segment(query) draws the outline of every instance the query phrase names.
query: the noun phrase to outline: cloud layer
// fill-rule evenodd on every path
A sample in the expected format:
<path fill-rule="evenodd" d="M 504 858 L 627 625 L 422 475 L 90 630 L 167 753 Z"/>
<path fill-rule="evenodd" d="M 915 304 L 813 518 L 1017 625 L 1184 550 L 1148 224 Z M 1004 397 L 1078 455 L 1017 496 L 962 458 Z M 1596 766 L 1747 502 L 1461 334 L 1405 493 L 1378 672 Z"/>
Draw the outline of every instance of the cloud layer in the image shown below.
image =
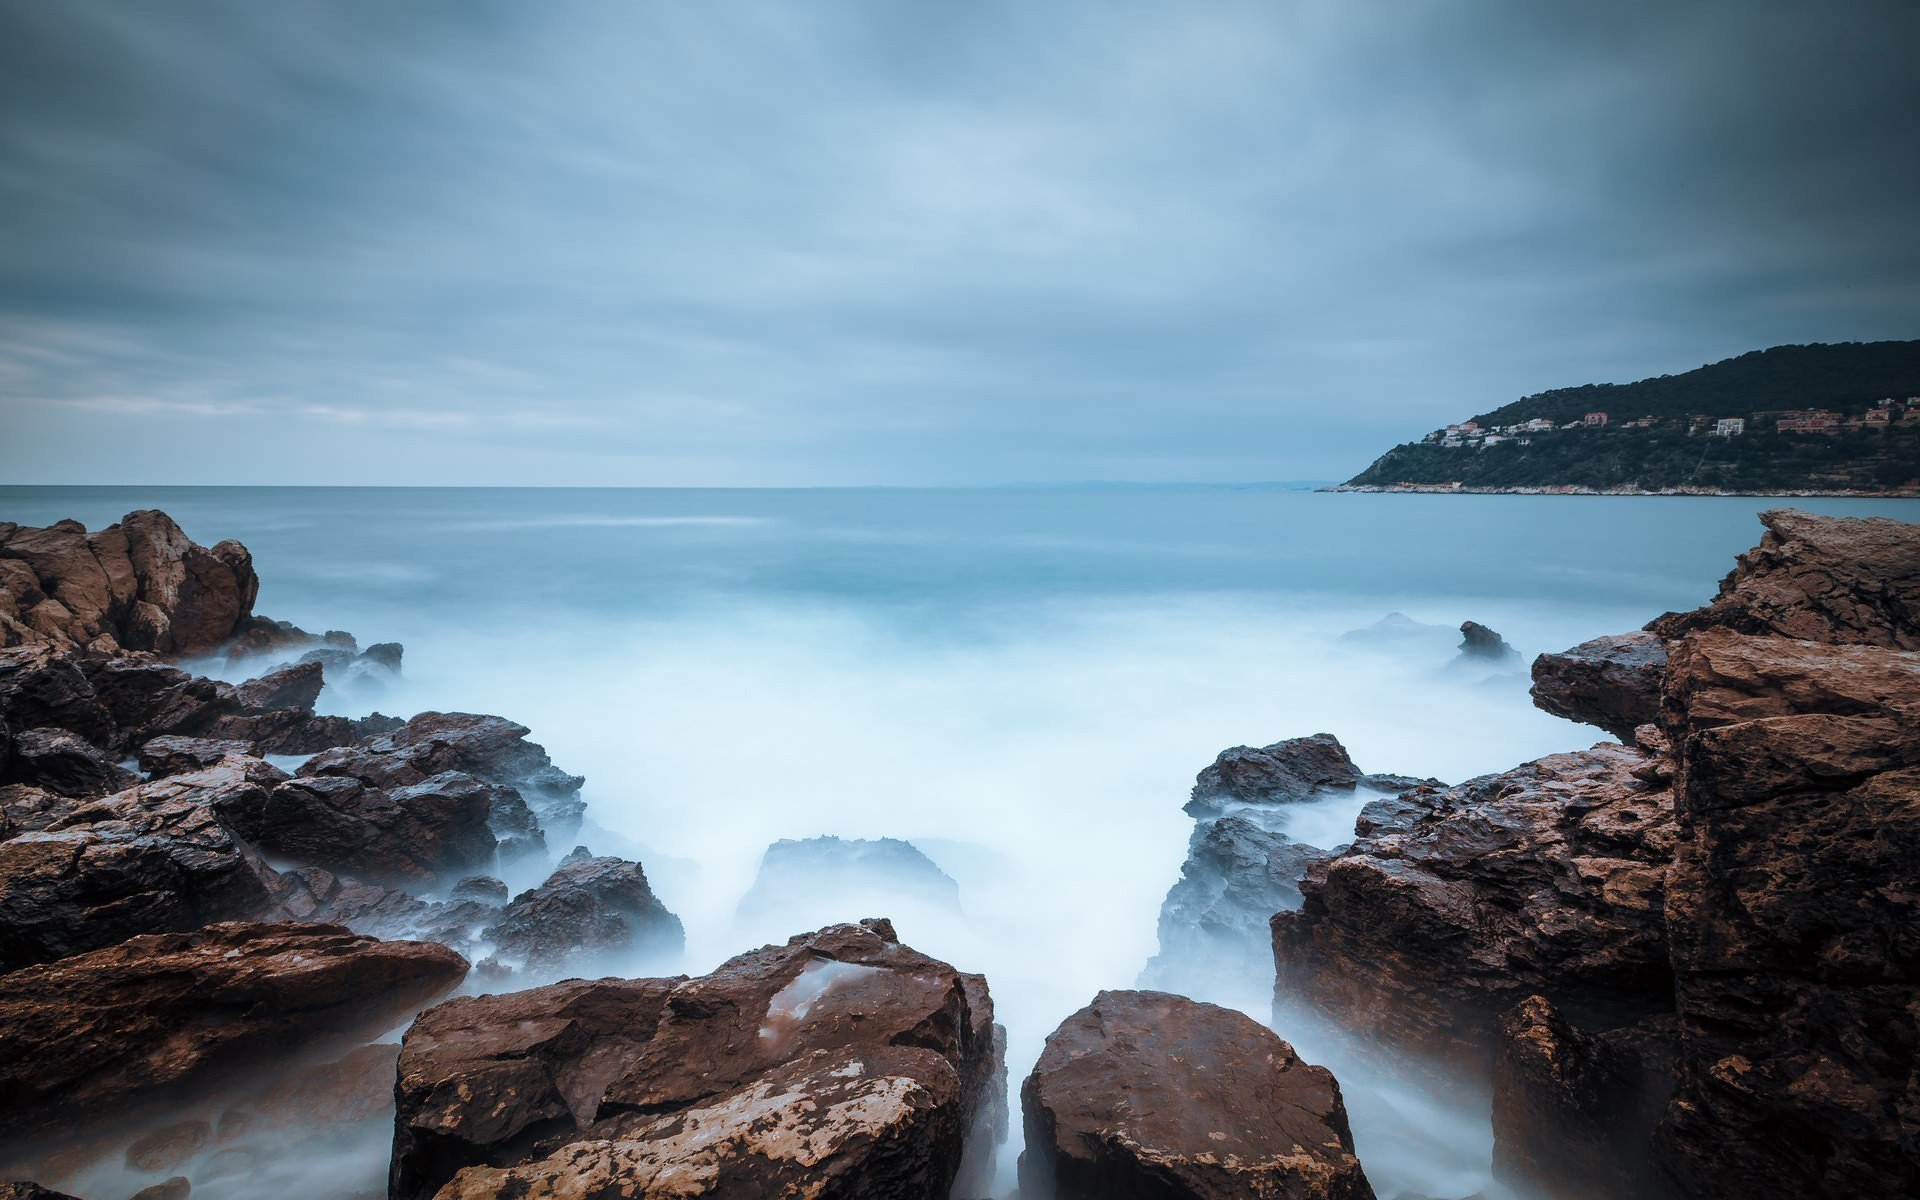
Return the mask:
<path fill-rule="evenodd" d="M 19 481 L 765 484 L 1328 478 L 1352 473 L 1388 442 L 1543 387 L 1674 371 L 1770 343 L 1920 336 L 1920 156 L 1912 153 L 1920 11 L 1908 2 L 1557 5 L 1449 2 L 822 4 L 184 3 L 0 1 L 0 476 Z"/>

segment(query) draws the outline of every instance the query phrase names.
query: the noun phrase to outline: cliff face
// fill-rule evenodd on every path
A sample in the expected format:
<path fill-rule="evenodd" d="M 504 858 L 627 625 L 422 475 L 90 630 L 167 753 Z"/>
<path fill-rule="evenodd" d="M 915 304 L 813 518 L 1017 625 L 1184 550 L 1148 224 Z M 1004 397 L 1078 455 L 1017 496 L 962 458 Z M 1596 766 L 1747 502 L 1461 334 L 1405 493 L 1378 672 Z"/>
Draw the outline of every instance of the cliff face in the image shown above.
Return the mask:
<path fill-rule="evenodd" d="M 1307 873 L 1302 909 L 1273 919 L 1278 984 L 1391 1044 L 1485 1071 L 1497 1061 L 1496 1164 L 1513 1181 L 1550 1196 L 1647 1195 L 1669 1187 L 1711 1198 L 1920 1193 L 1920 886 L 1920 554 L 1920 526 L 1770 511 L 1765 541 L 1743 557 L 1711 605 L 1650 623 L 1666 660 L 1652 717 L 1627 744 L 1550 757 L 1428 797 Z M 1551 711 L 1615 728 L 1644 704 L 1620 702 L 1617 657 L 1573 651 L 1553 657 Z"/>

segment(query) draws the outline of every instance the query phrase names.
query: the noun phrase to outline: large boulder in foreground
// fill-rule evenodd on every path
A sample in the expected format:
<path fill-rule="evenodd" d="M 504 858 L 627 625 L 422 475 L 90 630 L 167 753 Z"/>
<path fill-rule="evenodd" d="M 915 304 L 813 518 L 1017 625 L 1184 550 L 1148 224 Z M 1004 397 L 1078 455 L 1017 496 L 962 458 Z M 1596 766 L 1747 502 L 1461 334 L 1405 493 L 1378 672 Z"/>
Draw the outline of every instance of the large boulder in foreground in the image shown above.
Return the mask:
<path fill-rule="evenodd" d="M 1056 1028 L 1021 1092 L 1027 1147 L 1019 1163 L 1022 1191 L 1067 1200 L 1220 1200 L 1255 1196 L 1307 1200 L 1371 1200 L 1374 1194 L 1354 1153 L 1351 1132 L 1338 1084 L 1326 1069 L 1303 1063 L 1285 1041 L 1239 1012 L 1160 992 L 1106 991 Z"/>
<path fill-rule="evenodd" d="M 108 948 L 0 975 L 0 1125 L 12 1139 L 32 1139 L 48 1131 L 72 1132 L 89 1120 L 155 1103 L 176 1104 L 193 1089 L 257 1070 L 300 1050 L 317 1048 L 331 1039 L 375 1034 L 456 986 L 468 970 L 466 961 L 446 948 L 426 943 L 383 943 L 327 925 L 224 923 L 187 933 L 139 936 Z"/>
<path fill-rule="evenodd" d="M 391 1195 L 399 1200 L 586 1195 L 601 1197 L 806 1196 L 912 1200 L 947 1195 L 961 1166 L 964 1140 L 983 1117 L 990 1137 L 994 1100 L 1003 1080 L 1001 1047 L 985 982 L 898 944 L 889 923 L 872 921 L 829 928 L 736 957 L 703 978 L 569 981 L 521 993 L 456 999 L 423 1013 L 406 1035 L 400 1061 Z"/>
<path fill-rule="evenodd" d="M 1658 1133 L 1661 1156 L 1689 1195 L 1748 1200 L 1813 1195 L 1920 1195 L 1920 891 L 1920 653 L 1862 642 L 1834 645 L 1708 630 L 1675 643 L 1667 697 L 1668 730 L 1680 752 L 1677 795 L 1684 834 L 1668 878 L 1668 912 L 1681 1037 L 1676 1092 Z M 1920 627 L 1888 631 L 1880 642 L 1920 638 Z M 1920 528 L 1907 526 L 1913 544 L 1920 548 Z"/>
<path fill-rule="evenodd" d="M 250 614 L 259 588 L 249 552 L 238 541 L 223 541 L 210 549 L 194 543 L 164 512 L 142 509 L 91 535 L 78 521 L 64 520 L 40 529 L 0 521 L 0 647 L 36 643 L 110 653 L 122 649 L 185 656 L 212 651 L 230 639 Z"/>
<path fill-rule="evenodd" d="M 1645 630 L 1591 639 L 1562 652 L 1542 654 L 1533 662 L 1531 693 L 1535 706 L 1555 716 L 1600 727 L 1622 741 L 1631 741 L 1637 727 L 1656 721 L 1660 710 L 1660 692 L 1668 660 L 1664 640 Z"/>

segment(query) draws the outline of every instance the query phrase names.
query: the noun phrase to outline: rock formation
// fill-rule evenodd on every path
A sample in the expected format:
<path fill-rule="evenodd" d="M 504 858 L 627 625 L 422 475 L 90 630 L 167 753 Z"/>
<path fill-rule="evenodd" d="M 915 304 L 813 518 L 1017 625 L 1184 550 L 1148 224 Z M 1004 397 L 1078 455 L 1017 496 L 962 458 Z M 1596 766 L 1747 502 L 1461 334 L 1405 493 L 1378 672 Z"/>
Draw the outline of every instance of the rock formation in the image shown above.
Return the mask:
<path fill-rule="evenodd" d="M 1391 1042 L 1495 1075 L 1496 1168 L 1540 1195 L 1753 1198 L 1920 1193 L 1915 1061 L 1920 1039 L 1920 905 L 1913 883 L 1920 831 L 1920 526 L 1777 511 L 1762 514 L 1768 532 L 1701 610 L 1657 618 L 1643 634 L 1596 640 L 1535 665 L 1541 707 L 1616 730 L 1638 719 L 1631 743 L 1542 759 L 1379 814 L 1350 848 L 1308 869 L 1301 910 L 1273 918 L 1278 985 Z"/>
<path fill-rule="evenodd" d="M 1634 730 L 1657 719 L 1667 656 L 1664 640 L 1646 630 L 1591 639 L 1560 653 L 1541 654 L 1532 665 L 1533 686 L 1531 693 L 1536 706 L 1556 716 L 1600 727 L 1623 741 L 1632 741 Z"/>
<path fill-rule="evenodd" d="M 1287 1197 L 1291 1200 L 1370 1200 L 1374 1195 L 1353 1152 L 1352 1138 L 1338 1084 L 1326 1069 L 1303 1063 L 1285 1041 L 1238 1012 L 1160 992 L 1101 992 L 1090 1005 L 1066 1019 L 1054 1032 L 1021 1090 L 1027 1146 L 1020 1163 L 1022 1193 L 1057 1196 L 1061 1200 L 1211 1200 L 1255 1196 Z"/>
<path fill-rule="evenodd" d="M 1299 883 L 1309 863 L 1343 844 L 1319 848 L 1295 840 L 1286 832 L 1294 806 L 1362 789 L 1383 793 L 1404 788 L 1441 786 L 1438 781 L 1361 773 L 1339 741 L 1328 733 L 1278 742 L 1262 748 L 1232 747 L 1199 773 L 1186 811 L 1197 817 L 1180 879 L 1169 891 L 1159 917 L 1159 953 L 1142 976 L 1150 984 L 1170 984 L 1185 980 L 1190 969 L 1240 974 L 1270 954 L 1268 922 L 1274 912 L 1300 905 Z"/>
<path fill-rule="evenodd" d="M 504 906 L 485 935 L 496 943 L 499 954 L 538 970 L 552 970 L 576 957 L 604 959 L 609 956 L 677 954 L 685 944 L 682 924 L 653 894 L 640 864 L 611 857 L 592 857 L 577 849 L 538 887 L 521 893 Z"/>
<path fill-rule="evenodd" d="M 227 923 L 190 932 L 136 937 L 114 946 L 0 975 L 0 1125 L 12 1140 L 60 1130 L 162 1098 L 173 1104 L 183 1092 L 335 1038 L 376 1032 L 453 988 L 467 971 L 466 961 L 443 947 L 422 943 L 382 943 L 327 925 Z"/>
<path fill-rule="evenodd" d="M 1460 630 L 1463 639 L 1458 647 L 1460 660 L 1468 660 L 1491 664 L 1512 663 L 1519 661 L 1519 653 L 1495 631 L 1480 623 L 1469 620 L 1462 623 Z"/>
<path fill-rule="evenodd" d="M 800 840 L 783 839 L 770 845 L 764 854 L 753 885 L 738 907 L 743 916 L 777 913 L 828 894 L 862 897 L 871 894 L 912 900 L 956 911 L 960 908 L 958 884 L 910 842 L 892 838 L 853 839 L 825 836 Z"/>
<path fill-rule="evenodd" d="M 537 1195 L 660 1196 L 807 1195 L 912 1199 L 946 1194 L 961 1167 L 964 1138 L 982 1116 L 990 1117 L 1004 1067 L 985 982 L 901 946 L 886 921 L 829 928 L 739 956 L 700 978 L 570 981 L 522 993 L 457 999 L 425 1012 L 406 1035 L 400 1062 L 391 1195 L 399 1200 Z"/>
<path fill-rule="evenodd" d="M 80 523 L 68 519 L 40 529 L 0 521 L 0 647 L 33 643 L 109 654 L 127 650 L 183 655 L 211 652 L 229 640 L 250 615 L 259 585 L 248 553 L 237 541 L 223 541 L 209 549 L 192 542 L 164 512 L 144 510 L 128 514 L 122 521 L 90 535 Z"/>

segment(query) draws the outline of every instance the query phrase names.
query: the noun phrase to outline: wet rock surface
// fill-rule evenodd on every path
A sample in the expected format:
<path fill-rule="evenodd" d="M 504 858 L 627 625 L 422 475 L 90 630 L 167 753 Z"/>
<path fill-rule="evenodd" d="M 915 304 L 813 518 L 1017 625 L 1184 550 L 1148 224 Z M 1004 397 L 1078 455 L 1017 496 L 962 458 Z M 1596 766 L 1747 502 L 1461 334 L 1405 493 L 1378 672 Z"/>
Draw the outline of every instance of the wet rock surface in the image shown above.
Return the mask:
<path fill-rule="evenodd" d="M 258 759 L 230 759 L 213 768 L 152 782 L 57 813 L 36 832 L 22 832 L 0 842 L 0 971 L 93 950 L 137 934 L 193 929 L 208 922 L 259 915 L 269 904 L 267 867 L 222 823 L 221 812 L 262 803 L 270 783 L 285 776 Z"/>
<path fill-rule="evenodd" d="M 537 969 L 551 969 L 578 957 L 676 954 L 685 945 L 682 924 L 654 895 L 640 864 L 616 858 L 585 856 L 575 852 L 538 887 L 521 893 L 504 906 L 485 935 L 494 941 L 500 954 Z"/>
<path fill-rule="evenodd" d="M 120 522 L 90 535 L 77 521 L 65 520 L 40 529 L 0 521 L 0 646 L 35 644 L 110 652 L 121 649 L 184 655 L 211 651 L 227 641 L 250 615 L 259 585 L 249 553 L 238 542 L 226 541 L 209 548 L 194 543 L 166 514 L 152 509 L 128 513 Z"/>
<path fill-rule="evenodd" d="M 1242 806 L 1279 805 L 1302 802 L 1326 791 L 1351 791 L 1363 786 L 1386 792 L 1427 782 L 1400 776 L 1364 774 L 1357 768 L 1343 745 L 1331 733 L 1289 739 L 1259 748 L 1239 746 L 1223 751 L 1210 766 L 1200 771 L 1185 810 L 1192 817 L 1218 816 Z"/>
<path fill-rule="evenodd" d="M 1634 743 L 1551 757 L 1362 819 L 1362 838 L 1307 872 L 1302 910 L 1273 919 L 1279 988 L 1404 1045 L 1495 1075 L 1499 1169 L 1512 1180 L 1550 1195 L 1749 1197 L 1898 1194 L 1920 1191 L 1913 1083 L 1920 1033 L 1920 910 L 1913 883 L 1920 839 L 1920 526 L 1777 511 L 1762 514 L 1768 531 L 1704 608 L 1543 660 L 1542 707 L 1625 730 Z M 1657 708 L 1648 711 L 1645 677 L 1664 654 Z"/>
<path fill-rule="evenodd" d="M 305 863 L 348 872 L 368 882 L 429 885 L 452 880 L 493 864 L 497 843 L 489 822 L 499 798 L 496 789 L 464 772 L 448 771 L 387 790 L 346 775 L 301 775 L 276 784 L 257 806 L 231 812 L 230 821 L 237 833 L 264 850 Z"/>
<path fill-rule="evenodd" d="M 585 806 L 578 794 L 585 780 L 557 769 L 541 746 L 526 739 L 528 728 L 494 715 L 428 712 L 417 715 L 393 730 L 317 755 L 300 769 L 300 775 L 350 777 L 381 789 L 412 786 L 441 773 L 455 771 L 475 777 L 495 789 L 490 824 L 507 858 L 545 849 L 545 835 L 564 839 L 577 829 Z"/>
<path fill-rule="evenodd" d="M 1632 741 L 1636 728 L 1656 720 L 1660 709 L 1660 692 L 1665 675 L 1667 655 L 1664 640 L 1644 630 L 1592 639 L 1562 652 L 1538 655 L 1532 667 L 1534 705 L 1553 715 L 1599 727 L 1623 741 Z"/>
<path fill-rule="evenodd" d="M 0 1148 L 0 1158 L 23 1149 L 17 1142 L 55 1128 L 66 1133 L 85 1122 L 154 1102 L 176 1103 L 183 1093 L 338 1037 L 377 1032 L 454 987 L 466 972 L 467 962 L 444 947 L 422 943 L 382 943 L 335 926 L 225 922 L 189 933 L 137 936 L 115 946 L 0 975 L 0 1124 L 13 1144 Z"/>
<path fill-rule="evenodd" d="M 1371 1199 L 1374 1194 L 1357 1161 L 1339 1086 L 1327 1070 L 1302 1062 L 1287 1043 L 1241 1013 L 1160 992 L 1104 992 L 1055 1030 L 1021 1092 L 1027 1147 L 1019 1164 L 1023 1192 L 1075 1200 L 1259 1197 Z"/>
<path fill-rule="evenodd" d="M 141 777 L 117 764 L 109 754 L 77 735 L 60 728 L 24 729 L 10 734 L 8 751 L 0 768 L 0 783 L 22 783 L 71 798 L 90 798 L 114 792 L 138 783 Z"/>
<path fill-rule="evenodd" d="M 707 976 L 690 979 L 571 981 L 523 993 L 454 1000 L 423 1013 L 406 1037 L 400 1060 L 392 1192 L 394 1197 L 800 1195 L 916 1198 L 945 1194 L 961 1165 L 964 1135 L 990 1103 L 1004 1067 L 985 982 L 899 945 L 887 922 L 832 927 L 736 957 Z"/>

